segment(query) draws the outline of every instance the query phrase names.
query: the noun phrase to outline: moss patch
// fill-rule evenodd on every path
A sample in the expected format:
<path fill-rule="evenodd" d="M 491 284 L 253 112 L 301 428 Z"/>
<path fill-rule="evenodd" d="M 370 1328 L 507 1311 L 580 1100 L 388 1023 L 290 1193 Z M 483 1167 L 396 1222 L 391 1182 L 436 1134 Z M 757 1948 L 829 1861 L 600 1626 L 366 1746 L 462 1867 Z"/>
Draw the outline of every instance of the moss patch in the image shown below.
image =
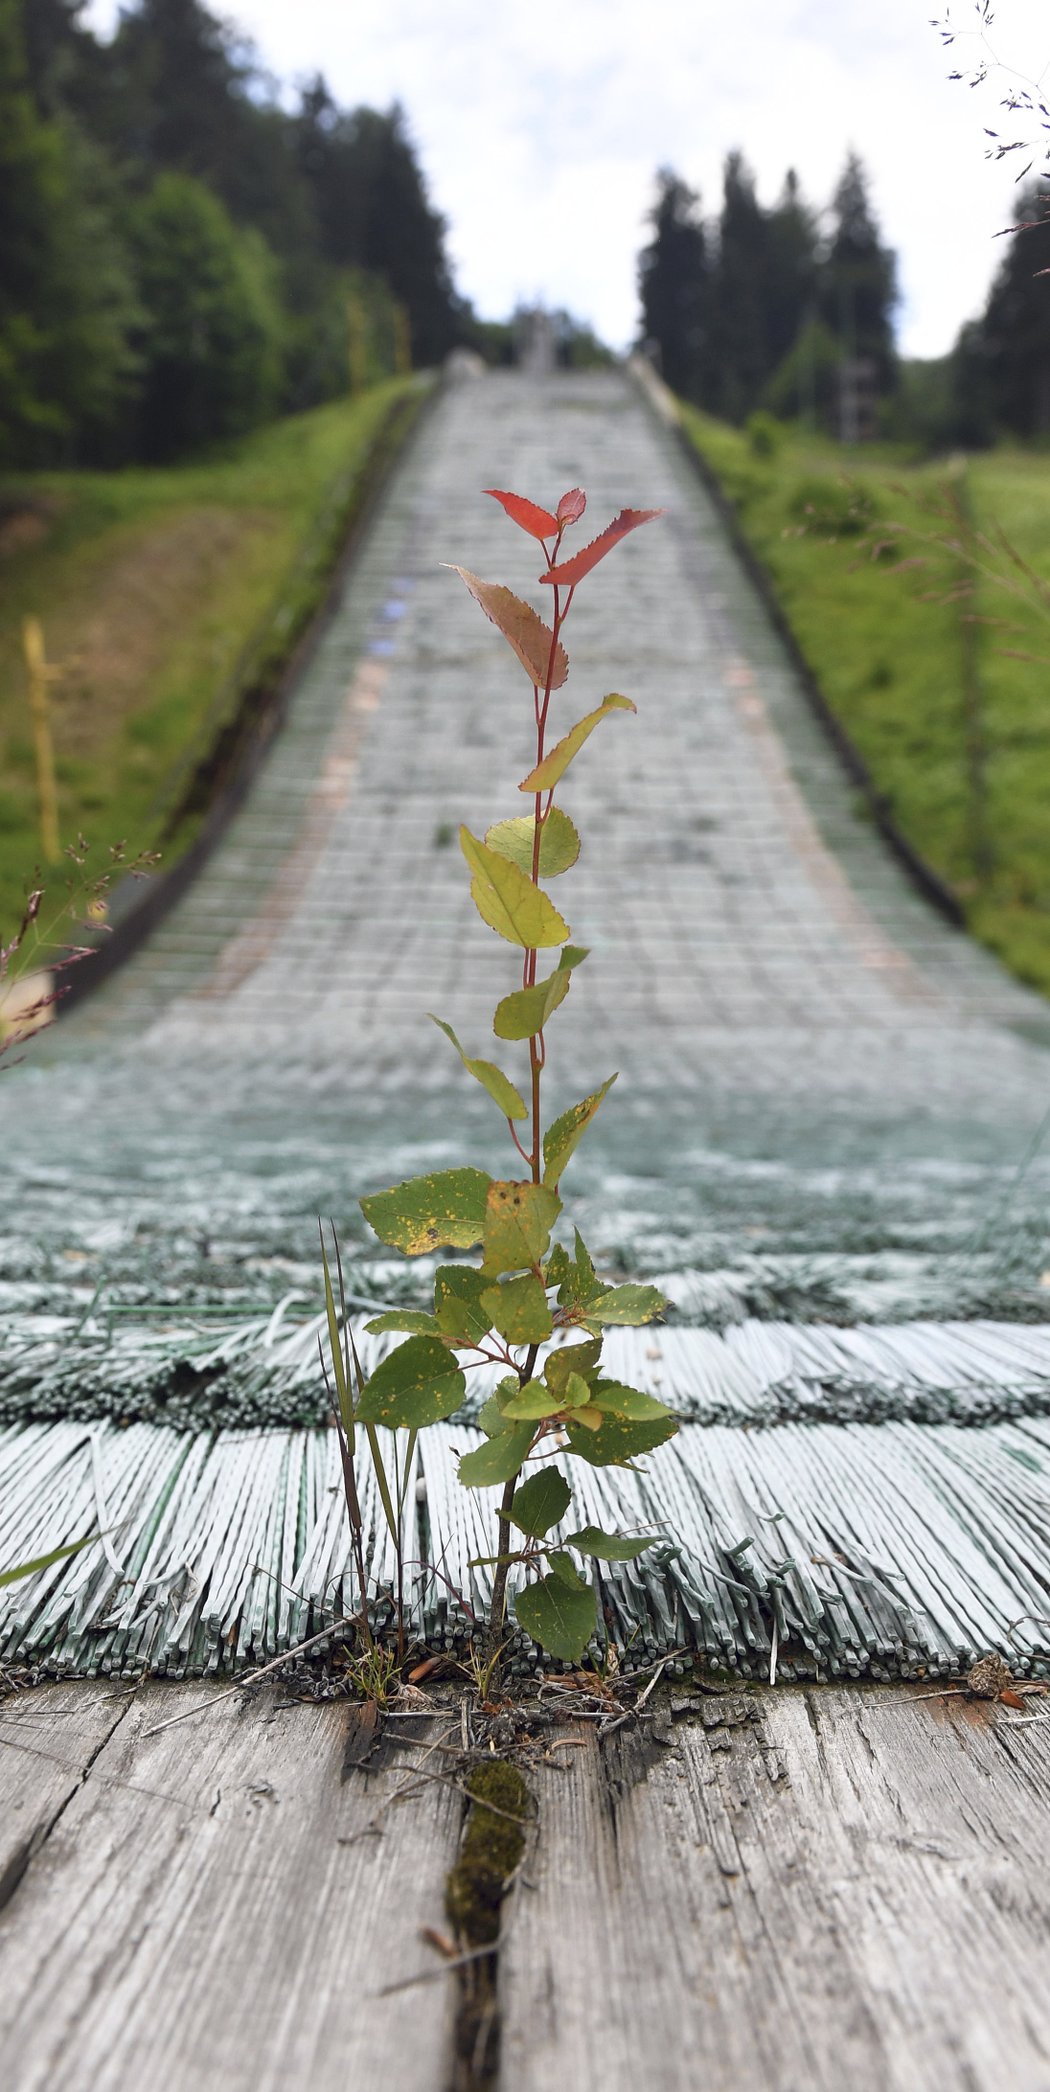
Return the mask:
<path fill-rule="evenodd" d="M 500 1907 L 505 1887 L 522 1856 L 529 1791 L 520 1770 L 507 1762 L 495 1760 L 474 1769 L 467 1782 L 473 1801 L 458 1861 L 446 1881 L 446 1913 L 463 1945 L 472 1948 L 492 1944 L 498 1937 Z"/>

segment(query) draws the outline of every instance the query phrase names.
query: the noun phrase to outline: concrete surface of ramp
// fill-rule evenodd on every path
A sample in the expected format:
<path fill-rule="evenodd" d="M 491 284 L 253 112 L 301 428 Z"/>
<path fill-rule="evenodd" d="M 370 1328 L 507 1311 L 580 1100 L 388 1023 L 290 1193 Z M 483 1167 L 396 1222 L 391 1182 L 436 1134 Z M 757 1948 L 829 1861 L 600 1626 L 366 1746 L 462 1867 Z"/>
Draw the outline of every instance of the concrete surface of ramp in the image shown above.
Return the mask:
<path fill-rule="evenodd" d="M 673 1498 L 674 1554 L 609 1580 L 609 1617 L 644 1649 L 697 1644 L 744 1668 L 767 1666 L 772 1633 L 804 1670 L 948 1665 L 989 1642 L 1041 1665 L 1049 1634 L 1050 1546 L 1039 1531 L 1050 1440 L 1050 1295 L 1042 1285 L 1048 1176 L 1039 1133 L 1050 1094 L 1047 1008 L 929 910 L 871 832 L 698 482 L 624 374 L 533 379 L 499 375 L 449 388 L 399 464 L 339 606 L 303 673 L 285 731 L 205 872 L 144 948 L 0 1085 L 7 1218 L 0 1365 L 5 1557 L 37 1530 L 41 1480 L 71 1520 L 118 1502 L 135 1539 L 128 1560 L 98 1550 L 5 1601 L 7 1653 L 179 1669 L 262 1654 L 319 1619 L 345 1565 L 332 1512 L 330 1460 L 315 1360 L 316 1214 L 338 1217 L 360 1299 L 409 1298 L 420 1279 L 367 1245 L 356 1195 L 418 1168 L 467 1159 L 509 1167 L 502 1126 L 424 1016 L 434 1008 L 479 1052 L 509 977 L 507 948 L 476 923 L 454 831 L 513 812 L 528 753 L 528 690 L 518 666 L 441 561 L 455 561 L 530 593 L 539 561 L 479 489 L 501 483 L 545 501 L 581 482 L 597 529 L 624 503 L 669 510 L 593 575 L 566 632 L 572 670 L 555 717 L 566 724 L 615 687 L 640 706 L 597 733 L 564 790 L 585 850 L 558 897 L 590 957 L 549 1035 L 554 1108 L 620 1069 L 620 1081 L 565 1184 L 593 1249 L 618 1268 L 661 1278 L 677 1309 L 660 1358 L 623 1354 L 680 1406 L 687 1425 L 649 1475 L 587 1484 L 638 1516 Z M 460 1423 L 422 1446 L 428 1504 L 464 1583 L 474 1538 L 453 1475 Z M 432 1592 L 427 1632 L 457 1630 Z"/>

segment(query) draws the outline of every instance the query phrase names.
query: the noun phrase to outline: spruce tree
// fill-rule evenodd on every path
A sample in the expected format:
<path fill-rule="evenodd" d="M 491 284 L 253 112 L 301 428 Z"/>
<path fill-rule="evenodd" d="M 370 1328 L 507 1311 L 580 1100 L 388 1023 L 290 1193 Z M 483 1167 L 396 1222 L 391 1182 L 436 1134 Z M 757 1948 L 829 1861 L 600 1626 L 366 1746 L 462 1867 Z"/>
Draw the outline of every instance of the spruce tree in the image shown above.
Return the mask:
<path fill-rule="evenodd" d="M 969 356 L 959 357 L 972 378 L 976 358 L 983 369 L 989 406 L 995 419 L 1016 435 L 1030 437 L 1050 432 L 1050 202 L 1044 185 L 1021 194 L 1018 225 L 993 284 L 975 342 L 969 337 Z"/>
<path fill-rule="evenodd" d="M 709 295 L 709 274 L 706 235 L 699 214 L 699 197 L 667 166 L 657 172 L 657 199 L 648 217 L 653 236 L 639 257 L 639 285 L 644 337 L 658 346 L 663 378 L 674 391 L 698 401 L 704 397 L 707 304 Z"/>
<path fill-rule="evenodd" d="M 741 422 L 756 405 L 773 367 L 769 337 L 766 280 L 770 248 L 768 222 L 756 196 L 753 176 L 741 152 L 731 152 L 725 161 L 722 211 L 719 220 L 717 261 L 714 274 L 714 309 L 711 382 L 714 409 L 728 420 Z"/>
<path fill-rule="evenodd" d="M 895 255 L 883 247 L 869 200 L 867 177 L 858 156 L 849 154 L 832 202 L 834 228 L 821 273 L 819 309 L 824 323 L 839 340 L 846 359 L 864 358 L 874 365 L 877 389 L 884 393 L 893 387 L 896 364 L 892 318 L 897 298 Z"/>

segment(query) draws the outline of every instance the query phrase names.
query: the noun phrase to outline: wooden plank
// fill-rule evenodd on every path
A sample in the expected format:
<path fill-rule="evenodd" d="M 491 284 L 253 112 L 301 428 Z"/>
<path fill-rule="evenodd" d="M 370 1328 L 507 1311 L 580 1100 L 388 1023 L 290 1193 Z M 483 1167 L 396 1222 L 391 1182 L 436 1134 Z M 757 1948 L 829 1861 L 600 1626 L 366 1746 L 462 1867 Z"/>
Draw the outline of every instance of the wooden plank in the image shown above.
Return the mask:
<path fill-rule="evenodd" d="M 11 1693 L 0 1700 L 0 1912 L 15 1893 L 33 1857 L 83 1781 L 90 1766 L 126 1711 L 127 1700 L 112 1688 L 54 1684 L 38 1690 Z"/>
<path fill-rule="evenodd" d="M 351 1709 L 347 1703 L 276 1710 L 271 1702 L 228 1700 L 193 1720 L 151 1736 L 154 1724 L 202 1698 L 198 1685 L 141 1690 L 35 1858 L 0 1920 L 0 2027 L 8 2092 L 119 2092 L 151 2083 L 169 2092 L 273 2092 L 299 2086 L 329 2092 L 382 2075 L 402 2092 L 445 2092 L 455 1991 L 446 1980 L 419 1985 L 401 1997 L 382 1997 L 382 1986 L 435 1964 L 418 1927 L 442 1921 L 444 1879 L 458 1844 L 463 1805 L 459 1794 L 436 1782 L 420 1788 L 415 1799 L 391 1804 L 420 1752 L 385 1747 L 381 1770 L 343 1774 Z"/>
<path fill-rule="evenodd" d="M 505 1919 L 500 1968 L 503 2092 L 546 2092 L 555 2077 L 584 2092 L 643 2081 L 647 2092 L 810 2092 L 853 2092 L 1044 2091 L 1050 2081 L 1050 1725 L 1011 1726 L 1001 1708 L 964 1712 L 961 1701 L 917 1703 L 910 1691 L 871 1689 L 766 1692 L 715 1700 L 641 1749 L 625 1730 L 608 1744 L 558 1752 L 567 1769 L 539 1775 L 539 1841 Z"/>

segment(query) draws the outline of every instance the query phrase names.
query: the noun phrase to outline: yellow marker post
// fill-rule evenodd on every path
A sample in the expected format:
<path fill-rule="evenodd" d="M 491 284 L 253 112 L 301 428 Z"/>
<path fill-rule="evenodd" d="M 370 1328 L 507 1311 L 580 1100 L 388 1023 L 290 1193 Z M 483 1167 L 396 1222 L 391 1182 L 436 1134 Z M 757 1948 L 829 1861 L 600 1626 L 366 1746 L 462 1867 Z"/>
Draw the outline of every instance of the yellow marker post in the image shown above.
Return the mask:
<path fill-rule="evenodd" d="M 56 781 L 48 688 L 49 683 L 57 678 L 59 671 L 49 666 L 46 659 L 43 630 L 38 618 L 30 615 L 23 620 L 23 647 L 26 664 L 35 756 L 40 830 L 42 853 L 47 861 L 55 863 L 61 855 Z"/>

